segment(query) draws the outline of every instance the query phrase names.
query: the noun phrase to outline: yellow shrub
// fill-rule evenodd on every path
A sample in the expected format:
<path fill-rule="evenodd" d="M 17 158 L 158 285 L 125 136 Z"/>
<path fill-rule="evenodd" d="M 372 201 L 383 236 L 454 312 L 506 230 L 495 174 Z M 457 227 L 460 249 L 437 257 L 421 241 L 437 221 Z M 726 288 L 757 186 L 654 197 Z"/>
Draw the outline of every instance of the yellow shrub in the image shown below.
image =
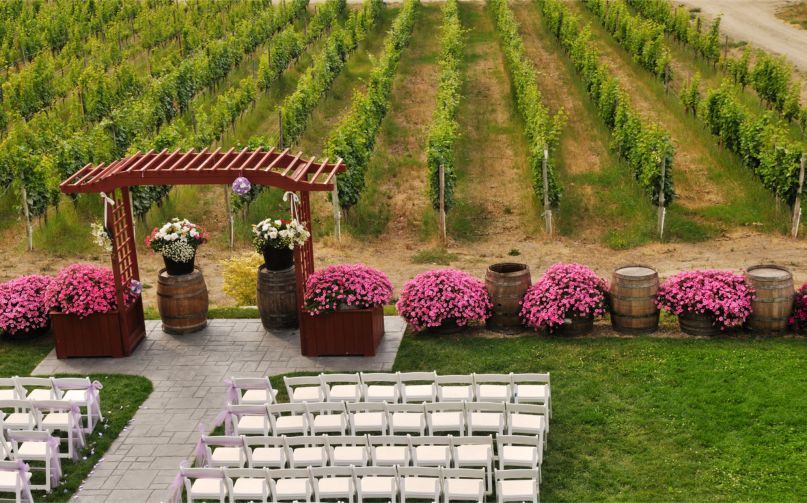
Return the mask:
<path fill-rule="evenodd" d="M 245 253 L 245 254 L 222 261 L 223 275 L 223 289 L 225 293 L 233 298 L 238 305 L 256 305 L 256 293 L 258 268 L 263 262 L 263 257 L 255 253 Z"/>

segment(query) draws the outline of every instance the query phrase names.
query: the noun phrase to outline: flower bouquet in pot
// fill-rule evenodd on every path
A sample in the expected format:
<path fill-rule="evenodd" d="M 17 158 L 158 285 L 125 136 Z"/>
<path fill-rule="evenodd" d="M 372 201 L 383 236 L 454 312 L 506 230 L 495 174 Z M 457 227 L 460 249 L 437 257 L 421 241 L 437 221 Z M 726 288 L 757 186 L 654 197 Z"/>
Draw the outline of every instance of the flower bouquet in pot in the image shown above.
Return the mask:
<path fill-rule="evenodd" d="M 421 273 L 405 284 L 396 306 L 400 315 L 416 330 L 437 329 L 446 332 L 463 327 L 473 322 L 483 323 L 491 316 L 492 302 L 483 282 L 464 272 L 450 268 L 444 268 Z"/>
<path fill-rule="evenodd" d="M 183 219 L 174 218 L 160 227 L 154 228 L 151 234 L 145 240 L 146 245 L 154 251 L 162 255 L 165 263 L 167 274 L 172 275 L 182 275 L 191 273 L 194 269 L 196 251 L 199 246 L 207 242 L 208 234 L 202 227 Z"/>
<path fill-rule="evenodd" d="M 387 276 L 382 272 L 363 264 L 340 264 L 330 266 L 315 272 L 307 280 L 304 297 L 306 309 L 313 315 L 340 310 L 357 309 L 366 309 L 387 304 L 392 296 L 392 286 Z"/>
<path fill-rule="evenodd" d="M 0 284 L 0 334 L 5 336 L 14 337 L 29 335 L 37 335 L 46 332 L 50 324 L 49 309 L 45 296 L 46 291 L 53 281 L 52 277 L 40 275 L 30 275 L 16 278 L 7 282 Z"/>
<path fill-rule="evenodd" d="M 525 326 L 538 330 L 545 330 L 551 333 L 559 330 L 570 335 L 589 333 L 593 328 L 593 319 L 602 317 L 606 312 L 606 299 L 607 283 L 588 267 L 575 263 L 559 263 L 550 267 L 534 285 L 528 290 L 523 299 L 520 315 Z"/>
<path fill-rule="evenodd" d="M 789 320 L 789 326 L 796 332 L 800 334 L 807 334 L 807 284 L 803 284 L 796 292 L 794 300 L 793 312 Z"/>
<path fill-rule="evenodd" d="M 266 268 L 271 271 L 281 271 L 292 267 L 294 261 L 293 252 L 295 247 L 301 246 L 309 239 L 310 234 L 303 224 L 295 219 L 289 220 L 273 219 L 269 218 L 253 225 L 253 243 L 257 252 L 263 254 Z"/>
<path fill-rule="evenodd" d="M 730 271 L 712 270 L 698 270 L 682 272 L 664 281 L 659 288 L 657 295 L 657 307 L 678 316 L 682 332 L 692 335 L 715 335 L 728 329 L 742 326 L 750 315 L 752 310 L 753 290 L 748 284 L 744 276 Z"/>

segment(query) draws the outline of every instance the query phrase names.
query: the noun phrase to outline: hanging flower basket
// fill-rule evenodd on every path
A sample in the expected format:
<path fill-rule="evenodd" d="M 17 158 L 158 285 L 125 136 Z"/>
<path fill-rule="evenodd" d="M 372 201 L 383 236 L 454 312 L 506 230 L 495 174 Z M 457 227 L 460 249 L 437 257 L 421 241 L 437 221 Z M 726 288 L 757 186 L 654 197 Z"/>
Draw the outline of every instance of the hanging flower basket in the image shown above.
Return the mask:
<path fill-rule="evenodd" d="M 289 220 L 273 219 L 269 218 L 253 225 L 253 243 L 257 252 L 263 254 L 266 268 L 270 271 L 281 271 L 287 269 L 293 265 L 293 256 L 294 248 L 301 246 L 309 239 L 310 234 L 302 223 L 295 219 Z"/>

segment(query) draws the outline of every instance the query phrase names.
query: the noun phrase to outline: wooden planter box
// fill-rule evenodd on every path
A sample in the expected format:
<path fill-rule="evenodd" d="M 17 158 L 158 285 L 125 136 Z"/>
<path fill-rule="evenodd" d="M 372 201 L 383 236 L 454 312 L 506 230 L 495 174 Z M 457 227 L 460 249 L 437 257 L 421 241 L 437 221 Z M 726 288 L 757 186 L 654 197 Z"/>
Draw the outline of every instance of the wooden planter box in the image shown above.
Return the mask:
<path fill-rule="evenodd" d="M 313 316 L 304 310 L 300 315 L 300 334 L 302 354 L 306 356 L 374 356 L 378 345 L 384 333 L 384 318 L 382 305 L 369 309 L 347 310 L 327 313 Z"/>
<path fill-rule="evenodd" d="M 128 306 L 123 313 L 117 311 L 101 314 L 94 314 L 81 319 L 77 315 L 51 312 L 51 319 L 55 342 L 57 357 L 61 359 L 72 357 L 122 357 L 130 355 L 145 336 L 145 328 L 142 301 L 139 297 L 136 302 Z"/>

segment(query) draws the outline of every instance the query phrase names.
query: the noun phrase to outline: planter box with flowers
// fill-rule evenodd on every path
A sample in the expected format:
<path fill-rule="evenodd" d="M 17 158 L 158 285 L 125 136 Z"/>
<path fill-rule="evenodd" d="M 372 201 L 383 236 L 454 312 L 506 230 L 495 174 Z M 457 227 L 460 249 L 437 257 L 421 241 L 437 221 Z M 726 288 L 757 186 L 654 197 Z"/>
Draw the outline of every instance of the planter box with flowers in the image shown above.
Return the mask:
<path fill-rule="evenodd" d="M 117 305 L 113 274 L 111 270 L 91 265 L 75 264 L 62 270 L 48 287 L 45 294 L 45 302 L 49 307 L 58 358 L 107 356 L 122 357 L 130 354 L 145 336 L 140 284 L 134 281 L 125 292 L 125 305 L 121 311 Z"/>
<path fill-rule="evenodd" d="M 429 330 L 444 333 L 458 331 L 471 323 L 483 323 L 491 316 L 493 304 L 483 282 L 464 272 L 449 267 L 425 272 L 420 274 L 405 284 L 396 306 L 399 313 L 415 331 Z"/>
<path fill-rule="evenodd" d="M 747 283 L 744 276 L 730 271 L 710 270 L 681 272 L 663 282 L 657 293 L 657 303 L 658 307 L 678 316 L 681 330 L 689 335 L 716 335 L 728 329 L 742 326 L 750 315 L 752 310 L 753 290 Z"/>
<path fill-rule="evenodd" d="M 606 313 L 605 294 L 607 290 L 607 283 L 586 266 L 574 263 L 558 263 L 549 268 L 544 274 L 525 294 L 520 315 L 525 326 L 538 330 L 544 330 L 550 333 L 558 332 L 567 335 L 580 335 L 588 333 L 593 329 L 593 321 Z"/>
<path fill-rule="evenodd" d="M 304 356 L 341 356 L 352 355 L 373 356 L 384 333 L 383 305 L 390 301 L 392 289 L 390 281 L 382 272 L 361 264 L 343 264 L 328 267 L 313 273 L 307 281 L 305 292 L 305 310 L 300 318 L 301 349 Z"/>

